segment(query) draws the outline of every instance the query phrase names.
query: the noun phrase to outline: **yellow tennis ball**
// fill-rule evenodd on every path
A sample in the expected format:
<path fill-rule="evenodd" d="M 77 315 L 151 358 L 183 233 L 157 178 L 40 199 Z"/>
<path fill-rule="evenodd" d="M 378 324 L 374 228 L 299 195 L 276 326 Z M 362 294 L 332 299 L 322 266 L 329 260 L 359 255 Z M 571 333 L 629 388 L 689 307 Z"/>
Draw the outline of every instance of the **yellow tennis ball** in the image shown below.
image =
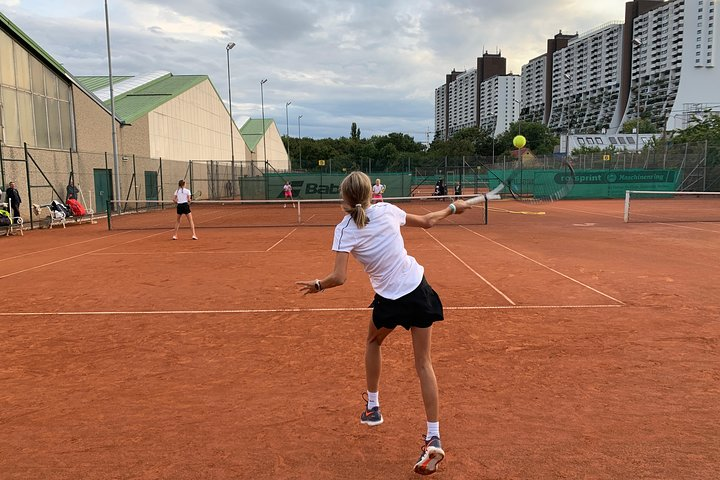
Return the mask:
<path fill-rule="evenodd" d="M 513 138 L 513 144 L 517 149 L 523 148 L 526 144 L 526 139 L 523 135 L 518 135 Z"/>

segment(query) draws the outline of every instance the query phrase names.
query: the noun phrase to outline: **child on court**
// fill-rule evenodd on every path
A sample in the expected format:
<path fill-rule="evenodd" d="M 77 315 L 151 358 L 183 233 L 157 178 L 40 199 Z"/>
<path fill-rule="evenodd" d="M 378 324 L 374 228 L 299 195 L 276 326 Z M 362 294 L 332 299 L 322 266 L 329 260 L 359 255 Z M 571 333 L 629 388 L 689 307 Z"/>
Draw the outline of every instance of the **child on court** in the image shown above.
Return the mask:
<path fill-rule="evenodd" d="M 384 340 L 398 325 L 411 332 L 416 370 L 419 378 L 427 422 L 427 430 L 421 454 L 414 466 L 415 473 L 426 475 L 435 473 L 445 454 L 440 441 L 438 388 L 431 360 L 432 324 L 443 319 L 442 304 L 437 294 L 426 281 L 423 267 L 405 250 L 401 226 L 430 228 L 443 218 L 455 213 L 460 213 L 471 207 L 460 199 L 441 210 L 423 215 L 408 214 L 394 205 L 387 203 L 371 204 L 372 190 L 370 179 L 363 172 L 353 172 L 344 179 L 340 186 L 344 209 L 347 214 L 336 227 L 332 249 L 336 252 L 335 267 L 333 272 L 321 279 L 297 282 L 303 294 L 313 294 L 345 283 L 349 254 L 353 255 L 369 275 L 375 294 L 372 304 L 373 312 L 366 343 L 365 362 L 367 389 L 367 403 L 359 419 L 362 424 L 373 426 L 383 423 L 378 393 L 381 369 L 381 346 Z"/>
<path fill-rule="evenodd" d="M 283 191 L 285 199 L 286 200 L 289 198 L 294 209 L 295 207 L 293 200 L 292 187 L 289 181 L 286 181 L 283 187 Z M 284 208 L 286 208 L 288 203 L 284 203 Z"/>
<path fill-rule="evenodd" d="M 175 231 L 172 239 L 176 241 L 182 215 L 184 215 L 188 218 L 191 228 L 193 241 L 198 239 L 195 232 L 195 228 L 190 206 L 192 199 L 191 191 L 185 187 L 185 181 L 181 179 L 178 183 L 178 188 L 174 194 L 173 198 L 173 202 L 177 204 L 176 208 L 177 216 L 175 227 Z"/>
<path fill-rule="evenodd" d="M 372 187 L 372 199 L 377 202 L 382 202 L 383 200 L 382 194 L 383 194 L 386 188 L 385 185 L 381 184 L 381 180 L 380 179 L 376 179 L 375 183 Z"/>

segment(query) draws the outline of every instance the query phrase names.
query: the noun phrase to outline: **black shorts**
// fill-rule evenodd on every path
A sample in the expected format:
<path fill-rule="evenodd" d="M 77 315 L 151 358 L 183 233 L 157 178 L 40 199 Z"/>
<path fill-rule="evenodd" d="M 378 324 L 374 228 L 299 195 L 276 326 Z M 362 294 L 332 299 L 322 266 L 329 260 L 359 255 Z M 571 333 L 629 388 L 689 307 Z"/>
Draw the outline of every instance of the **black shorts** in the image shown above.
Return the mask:
<path fill-rule="evenodd" d="M 376 294 L 371 306 L 373 310 L 373 322 L 376 328 L 384 328 L 393 329 L 397 326 L 401 326 L 407 330 L 413 327 L 425 328 L 430 327 L 433 323 L 444 319 L 442 303 L 437 294 L 424 278 L 415 290 L 395 300 L 388 299 Z"/>
<path fill-rule="evenodd" d="M 191 212 L 189 203 L 179 203 L 176 208 L 178 216 L 179 215 L 192 213 Z"/>

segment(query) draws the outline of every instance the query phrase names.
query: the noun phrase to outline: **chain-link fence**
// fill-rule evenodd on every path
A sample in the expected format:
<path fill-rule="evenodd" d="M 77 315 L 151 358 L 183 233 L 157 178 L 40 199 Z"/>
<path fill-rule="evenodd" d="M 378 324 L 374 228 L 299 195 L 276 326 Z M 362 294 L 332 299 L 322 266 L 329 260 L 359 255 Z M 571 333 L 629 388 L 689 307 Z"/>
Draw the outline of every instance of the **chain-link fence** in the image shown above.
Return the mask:
<path fill-rule="evenodd" d="M 295 196 L 299 198 L 337 198 L 339 185 L 346 172 L 328 173 L 319 171 L 298 173 L 280 172 L 273 169 L 269 162 L 216 160 L 182 161 L 120 154 L 118 159 L 120 192 L 115 196 L 114 160 L 111 153 L 77 152 L 0 146 L 0 177 L 2 190 L 13 180 L 22 197 L 21 216 L 34 221 L 31 204 L 45 205 L 55 200 L 63 202 L 74 196 L 87 208 L 97 213 L 105 212 L 108 200 L 116 198 L 123 200 L 171 200 L 180 179 L 185 180 L 196 199 L 210 200 L 235 199 L 272 199 L 281 194 L 283 183 L 291 181 Z M 702 142 L 693 144 L 669 145 L 636 153 L 617 152 L 574 155 L 571 159 L 576 171 L 666 170 L 678 172 L 678 191 L 720 191 L 720 146 Z M 449 195 L 455 193 L 455 187 L 460 185 L 463 195 L 488 191 L 488 169 L 503 170 L 514 161 L 514 157 L 472 157 L 468 156 L 428 161 L 432 166 L 418 167 L 396 172 L 372 172 L 372 179 L 380 178 L 387 187 L 386 196 L 431 196 L 441 179 Z M 533 158 L 534 168 L 554 169 L 565 158 L 556 156 Z"/>

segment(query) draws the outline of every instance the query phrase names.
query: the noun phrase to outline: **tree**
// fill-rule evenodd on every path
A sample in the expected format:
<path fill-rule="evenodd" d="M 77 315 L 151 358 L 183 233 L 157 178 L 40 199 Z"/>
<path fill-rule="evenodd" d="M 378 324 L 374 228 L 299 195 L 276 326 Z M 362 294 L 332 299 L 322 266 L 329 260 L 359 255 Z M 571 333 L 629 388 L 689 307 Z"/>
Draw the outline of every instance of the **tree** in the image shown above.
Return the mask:
<path fill-rule="evenodd" d="M 656 125 L 649 120 L 645 118 L 641 118 L 638 123 L 638 119 L 630 120 L 624 123 L 622 127 L 621 132 L 625 134 L 634 134 L 636 126 L 639 124 L 639 134 L 648 134 L 657 133 L 658 129 Z"/>
<path fill-rule="evenodd" d="M 351 139 L 354 140 L 360 140 L 361 133 L 360 130 L 355 122 L 353 122 L 351 126 Z"/>
<path fill-rule="evenodd" d="M 539 122 L 531 122 L 519 121 L 511 124 L 506 131 L 499 135 L 496 140 L 496 152 L 503 152 L 508 153 L 515 149 L 513 143 L 513 139 L 518 133 L 518 122 L 519 126 L 520 134 L 526 138 L 526 147 L 538 155 L 549 155 L 553 153 L 556 145 L 559 145 L 559 139 L 550 130 L 547 126 Z"/>

